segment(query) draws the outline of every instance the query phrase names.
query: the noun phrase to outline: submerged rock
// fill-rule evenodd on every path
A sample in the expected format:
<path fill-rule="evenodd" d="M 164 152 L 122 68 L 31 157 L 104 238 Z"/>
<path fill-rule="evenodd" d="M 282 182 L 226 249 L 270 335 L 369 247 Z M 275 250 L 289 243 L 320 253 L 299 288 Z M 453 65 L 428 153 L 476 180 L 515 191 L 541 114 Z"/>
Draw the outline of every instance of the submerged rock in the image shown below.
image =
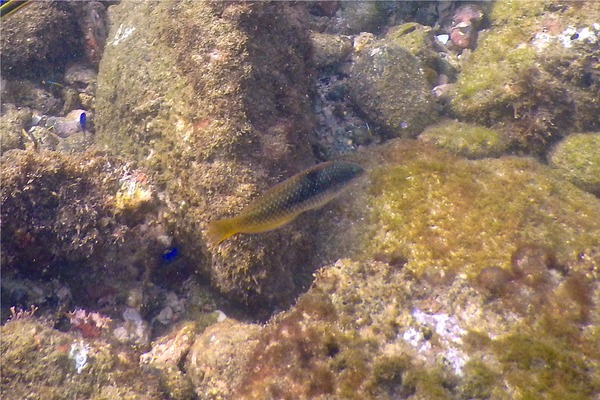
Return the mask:
<path fill-rule="evenodd" d="M 339 212 L 348 213 L 350 221 L 336 221 L 323 244 L 325 249 L 337 249 L 338 256 L 353 254 L 362 257 L 374 258 L 379 255 L 406 260 L 406 268 L 418 274 L 449 276 L 463 273 L 474 278 L 483 268 L 494 265 L 507 269 L 511 266 L 511 255 L 525 240 L 553 249 L 560 264 L 577 265 L 577 269 L 597 278 L 599 271 L 593 260 L 598 257 L 597 250 L 600 246 L 600 203 L 597 198 L 578 189 L 570 183 L 562 179 L 550 168 L 531 159 L 514 157 L 470 161 L 457 158 L 416 141 L 395 140 L 361 159 L 366 165 L 368 180 L 361 191 L 354 191 L 355 196 Z"/>
<path fill-rule="evenodd" d="M 239 386 L 246 370 L 250 367 L 248 364 L 255 346 L 258 342 L 258 337 L 262 327 L 256 324 L 246 324 L 232 320 L 227 320 L 209 327 L 197 337 L 186 357 L 185 369 L 195 388 L 196 395 L 201 399 L 214 400 L 225 398 L 234 398 L 235 389 Z"/>
<path fill-rule="evenodd" d="M 60 332 L 37 321 L 32 316 L 8 322 L 0 328 L 2 339 L 0 349 L 3 366 L 2 392 L 4 399 L 46 398 L 51 399 L 79 398 L 98 399 L 114 398 L 125 399 L 159 399 L 163 398 L 154 375 L 140 368 L 135 359 L 135 353 L 115 347 L 101 340 L 92 341 L 79 338 L 73 334 Z"/>
<path fill-rule="evenodd" d="M 366 1 L 341 2 L 339 6 L 339 10 L 336 17 L 332 18 L 328 30 L 343 34 L 357 34 L 361 32 L 368 32 L 377 33 L 387 24 L 387 15 L 386 4 L 382 2 Z"/>
<path fill-rule="evenodd" d="M 460 159 L 415 141 L 396 140 L 360 156 L 371 178 L 338 209 L 338 219 L 322 229 L 332 236 L 323 239 L 326 253 L 337 246 L 337 255 L 351 255 L 319 270 L 311 287 L 290 310 L 275 317 L 262 331 L 235 396 L 246 399 L 293 397 L 298 399 L 431 398 L 477 398 L 540 395 L 555 398 L 569 393 L 582 399 L 600 392 L 598 334 L 595 323 L 600 316 L 595 298 L 600 282 L 600 201 L 560 178 L 549 168 L 529 159 L 511 157 L 473 161 Z"/>
<path fill-rule="evenodd" d="M 303 23 L 306 13 L 305 6 L 280 3 L 168 2 L 154 3 L 123 2 L 110 10 L 113 24 L 98 78 L 97 109 L 97 136 L 101 145 L 147 167 L 166 190 L 169 208 L 166 218 L 183 250 L 203 275 L 210 277 L 215 287 L 236 301 L 266 309 L 289 303 L 299 287 L 295 279 L 301 269 L 310 269 L 309 254 L 312 238 L 307 232 L 311 217 L 277 231 L 255 236 L 239 236 L 218 246 L 208 246 L 203 238 L 207 221 L 234 215 L 258 193 L 313 163 L 307 138 L 313 125 L 309 97 L 312 90 L 312 72 L 307 66 L 311 44 Z"/>
<path fill-rule="evenodd" d="M 350 73 L 350 85 L 351 96 L 355 104 L 369 121 L 376 123 L 382 130 L 387 137 L 399 137 L 408 138 L 416 136 L 429 124 L 437 120 L 437 112 L 430 88 L 425 78 L 421 63 L 409 52 L 403 48 L 391 42 L 382 40 L 373 42 L 363 47 L 357 55 Z"/>
<path fill-rule="evenodd" d="M 417 138 L 422 142 L 434 144 L 436 146 L 447 150 L 452 153 L 468 158 L 473 159 L 488 157 L 497 157 L 506 151 L 508 146 L 507 140 L 497 131 L 484 127 L 452 120 L 446 120 L 435 125 L 429 127 Z"/>
<path fill-rule="evenodd" d="M 26 144 L 29 140 L 23 132 L 28 125 L 32 115 L 31 111 L 27 108 L 22 108 L 18 109 L 10 103 L 2 107 L 0 122 L 0 150 L 2 154 L 9 150 L 16 149 L 24 149 Z"/>
<path fill-rule="evenodd" d="M 66 63 L 82 51 L 82 44 L 78 36 L 78 27 L 73 16 L 76 10 L 82 6 L 66 2 L 40 2 L 29 5 L 2 21 L 3 32 L 0 44 L 2 55 L 2 74 L 12 76 L 32 76 L 40 73 L 47 74 L 63 69 Z"/>
<path fill-rule="evenodd" d="M 334 67 L 339 63 L 347 56 L 348 56 L 352 48 L 352 41 L 347 37 L 339 35 L 334 35 L 315 32 L 311 32 L 310 37 L 312 43 L 313 51 L 312 59 L 315 66 L 319 68 Z"/>
<path fill-rule="evenodd" d="M 442 74 L 453 83 L 459 70 L 457 57 L 451 53 L 436 41 L 431 27 L 421 25 L 413 22 L 414 23 L 406 23 L 393 28 L 386 34 L 385 38 L 393 43 L 406 49 L 420 61 L 426 77 L 430 84 L 436 83 L 438 78 L 438 74 Z"/>
<path fill-rule="evenodd" d="M 578 398 L 588 398 L 600 390 L 597 332 L 588 324 L 589 320 L 573 320 L 573 314 L 560 314 L 558 304 L 568 304 L 589 309 L 597 319 L 598 311 L 589 303 L 592 291 L 580 297 L 573 292 L 566 294 L 562 287 L 569 279 L 538 292 L 529 307 L 516 312 L 509 300 L 515 293 L 491 300 L 463 276 L 445 286 L 418 279 L 410 271 L 382 262 L 368 261 L 360 262 L 344 259 L 320 269 L 311 288 L 292 309 L 278 316 L 260 332 L 257 344 L 243 374 L 244 378 L 235 393 L 235 398 L 254 399 L 294 398 L 301 399 L 432 398 L 456 399 L 540 395 L 555 398 L 568 393 Z M 509 291 L 518 289 L 518 283 L 508 283 Z"/>
<path fill-rule="evenodd" d="M 531 153 L 542 153 L 552 144 L 571 131 L 595 131 L 600 125 L 600 79 L 594 71 L 597 66 L 597 57 L 600 28 L 597 17 L 600 13 L 600 2 L 567 3 L 562 7 L 557 7 L 550 1 L 523 2 L 519 1 L 493 2 L 489 16 L 491 26 L 489 30 L 481 33 L 477 47 L 465 61 L 456 85 L 455 95 L 451 103 L 453 111 L 459 118 L 502 129 L 508 137 L 525 151 Z"/>
<path fill-rule="evenodd" d="M 558 168 L 564 175 L 569 180 L 582 189 L 600 196 L 600 133 L 582 133 L 568 136 L 556 145 L 552 150 L 549 156 L 549 161 L 552 166 Z"/>
<path fill-rule="evenodd" d="M 160 256 L 166 247 L 162 239 L 165 235 L 165 229 L 160 220 L 154 185 L 141 179 L 142 173 L 123 164 L 119 160 L 97 152 L 87 152 L 75 156 L 46 151 L 28 151 L 14 150 L 2 155 L 2 190 L 0 199 L 2 212 L 1 266 L 3 277 L 3 288 L 13 288 L 3 293 L 2 312 L 5 317 L 11 305 L 35 305 L 46 310 L 58 304 L 62 307 L 71 307 L 71 296 L 62 300 L 59 290 L 64 284 L 78 306 L 85 305 L 95 309 L 110 305 L 124 305 L 126 295 L 134 286 L 145 292 L 151 284 L 151 278 L 160 265 Z M 34 294 L 45 281 L 50 279 L 55 287 L 42 292 L 51 294 L 38 301 Z M 173 276 L 178 271 L 169 270 L 165 276 Z M 146 302 L 157 296 L 147 293 Z M 139 198 L 139 192 L 146 193 L 146 198 Z M 124 201 L 129 207 L 122 207 Z"/>

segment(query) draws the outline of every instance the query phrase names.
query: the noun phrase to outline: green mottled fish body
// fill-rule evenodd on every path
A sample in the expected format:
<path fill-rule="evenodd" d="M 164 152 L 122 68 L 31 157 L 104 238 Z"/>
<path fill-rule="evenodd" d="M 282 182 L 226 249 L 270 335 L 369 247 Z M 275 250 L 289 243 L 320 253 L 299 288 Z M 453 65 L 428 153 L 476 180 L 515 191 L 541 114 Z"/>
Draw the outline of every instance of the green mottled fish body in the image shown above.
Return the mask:
<path fill-rule="evenodd" d="M 342 161 L 333 161 L 319 164 L 297 174 L 270 189 L 250 204 L 237 216 L 232 218 L 214 221 L 209 224 L 209 239 L 215 243 L 220 243 L 228 237 L 237 233 L 258 233 L 275 229 L 293 220 L 303 212 L 323 206 L 341 193 L 364 172 L 363 168 L 356 164 Z"/>

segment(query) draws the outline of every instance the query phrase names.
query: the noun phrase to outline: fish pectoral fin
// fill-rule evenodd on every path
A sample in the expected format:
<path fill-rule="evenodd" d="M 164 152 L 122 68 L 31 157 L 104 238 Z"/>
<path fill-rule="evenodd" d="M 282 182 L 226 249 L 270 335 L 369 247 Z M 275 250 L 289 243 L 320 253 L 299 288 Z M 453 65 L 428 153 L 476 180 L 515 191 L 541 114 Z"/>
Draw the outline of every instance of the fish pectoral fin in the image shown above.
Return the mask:
<path fill-rule="evenodd" d="M 229 237 L 237 233 L 238 233 L 234 222 L 232 218 L 228 219 L 215 220 L 208 223 L 207 229 L 207 233 L 208 239 L 212 244 L 217 245 Z"/>

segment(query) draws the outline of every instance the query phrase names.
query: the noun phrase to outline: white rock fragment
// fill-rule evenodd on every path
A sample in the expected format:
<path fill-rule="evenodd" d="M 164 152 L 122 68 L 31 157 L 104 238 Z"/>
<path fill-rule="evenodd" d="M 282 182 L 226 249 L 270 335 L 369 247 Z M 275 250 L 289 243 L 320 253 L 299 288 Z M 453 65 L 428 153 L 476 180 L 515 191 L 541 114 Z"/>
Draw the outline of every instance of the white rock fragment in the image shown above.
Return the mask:
<path fill-rule="evenodd" d="M 83 342 L 83 339 L 78 342 L 74 342 L 71 346 L 69 354 L 69 358 L 74 361 L 74 367 L 78 374 L 80 374 L 85 366 L 87 365 L 89 346 Z"/>
<path fill-rule="evenodd" d="M 413 318 L 417 324 L 421 325 L 433 330 L 438 336 L 436 341 L 438 345 L 434 347 L 429 339 L 428 340 L 420 330 L 414 327 L 410 327 L 403 333 L 402 338 L 424 356 L 441 359 L 441 362 L 451 368 L 456 375 L 462 375 L 463 368 L 469 359 L 468 355 L 459 348 L 462 343 L 462 337 L 466 332 L 458 323 L 454 317 L 446 314 L 429 314 L 415 308 L 412 313 Z M 441 353 L 440 351 L 439 346 L 441 346 Z"/>
<path fill-rule="evenodd" d="M 439 34 L 441 35 L 437 35 L 436 38 L 439 42 L 443 44 L 447 44 L 449 40 L 450 36 L 447 34 Z"/>
<path fill-rule="evenodd" d="M 150 329 L 148 323 L 144 321 L 138 311 L 132 308 L 127 308 L 123 313 L 124 322 L 117 328 L 113 332 L 114 337 L 119 341 L 123 343 L 127 343 L 137 345 L 146 345 L 149 343 Z"/>
<path fill-rule="evenodd" d="M 226 314 L 222 311 L 220 310 L 216 310 L 215 312 L 217 315 L 217 322 L 222 322 L 226 320 L 227 318 Z"/>
<path fill-rule="evenodd" d="M 112 46 L 116 46 L 121 42 L 128 38 L 136 29 L 135 27 L 125 27 L 121 24 L 118 29 L 116 33 L 112 42 Z"/>

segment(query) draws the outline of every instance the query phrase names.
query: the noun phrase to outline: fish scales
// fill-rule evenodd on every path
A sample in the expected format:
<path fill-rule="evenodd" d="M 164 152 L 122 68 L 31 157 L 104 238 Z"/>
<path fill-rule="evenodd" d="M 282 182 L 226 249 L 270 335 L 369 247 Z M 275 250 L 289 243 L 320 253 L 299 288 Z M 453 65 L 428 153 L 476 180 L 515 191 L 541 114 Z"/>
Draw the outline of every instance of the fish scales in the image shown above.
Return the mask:
<path fill-rule="evenodd" d="M 209 224 L 208 229 L 209 239 L 214 243 L 220 243 L 228 237 L 238 233 L 257 233 L 275 229 L 293 220 L 302 212 L 321 207 L 336 197 L 364 172 L 363 168 L 354 163 L 339 161 L 332 161 L 319 164 L 299 173 L 270 189 L 250 204 L 236 217 L 214 221 Z"/>

